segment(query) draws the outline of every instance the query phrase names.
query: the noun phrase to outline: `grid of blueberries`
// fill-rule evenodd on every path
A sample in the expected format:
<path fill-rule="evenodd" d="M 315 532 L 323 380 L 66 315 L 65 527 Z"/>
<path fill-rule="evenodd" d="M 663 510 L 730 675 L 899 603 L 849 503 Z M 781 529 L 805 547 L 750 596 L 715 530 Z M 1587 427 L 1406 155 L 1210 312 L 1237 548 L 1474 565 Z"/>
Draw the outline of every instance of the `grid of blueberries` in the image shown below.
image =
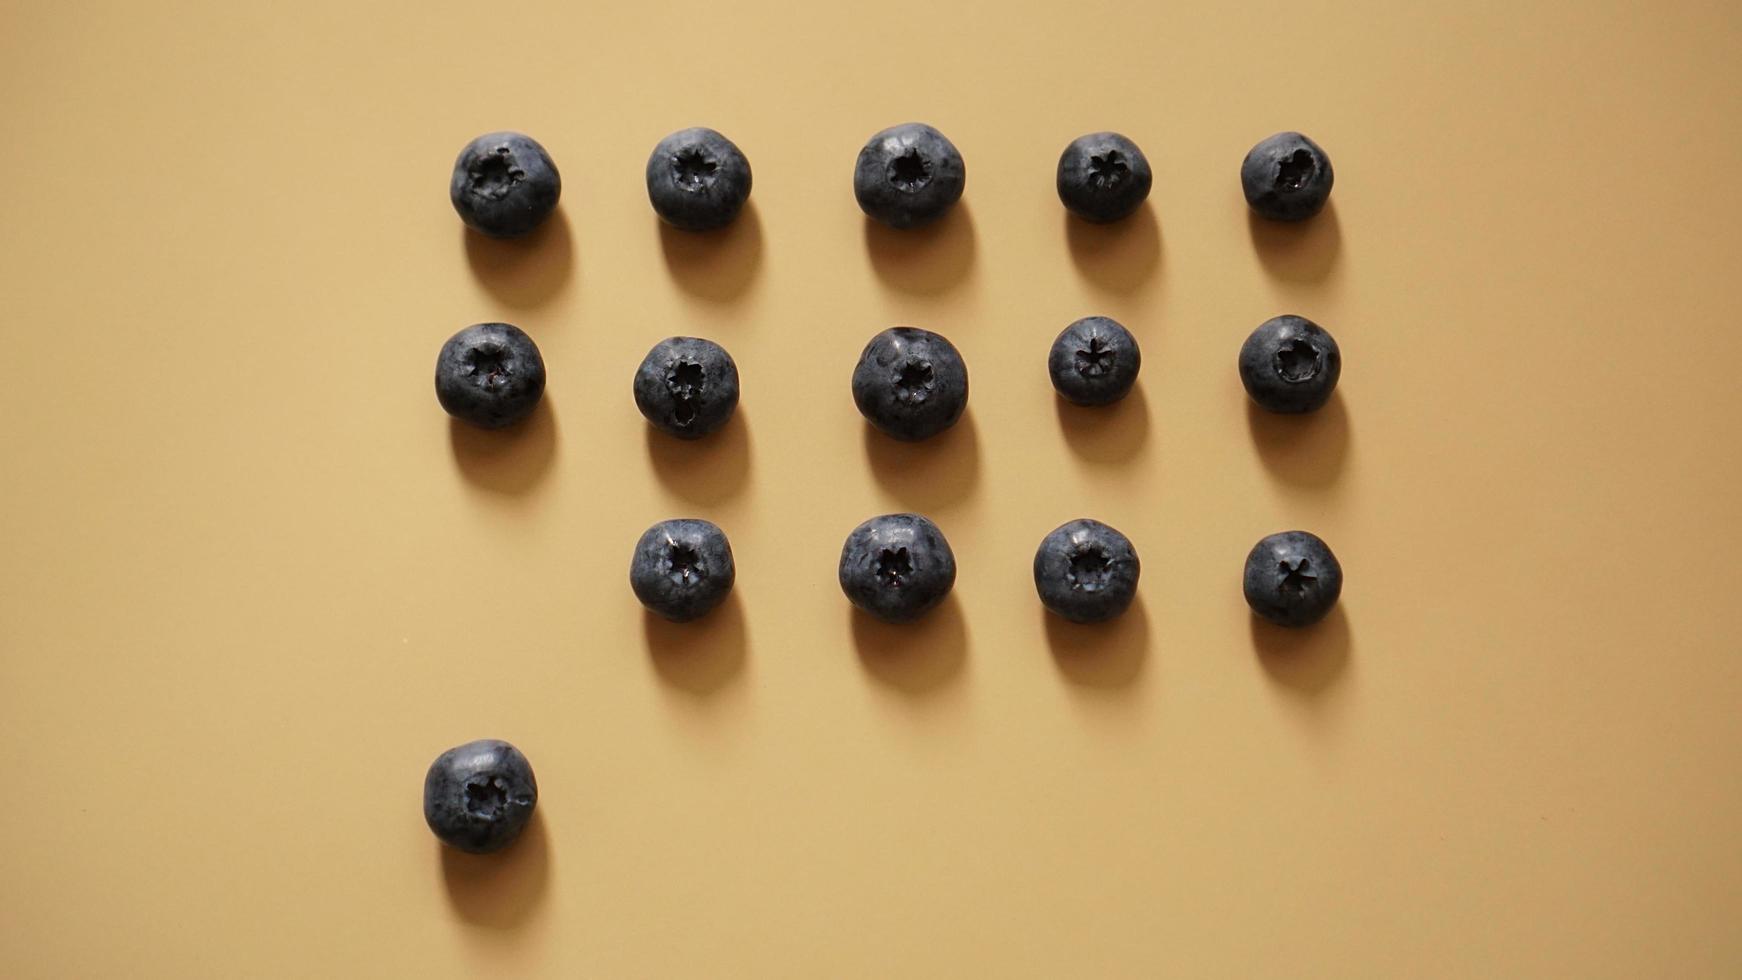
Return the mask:
<path fill-rule="evenodd" d="M 929 330 L 897 325 L 869 339 L 851 375 L 851 397 L 869 424 L 894 440 L 917 441 L 937 436 L 961 419 L 969 394 L 967 365 L 950 340 Z M 537 785 L 527 757 L 507 742 L 481 739 L 443 752 L 428 769 L 424 791 L 425 821 L 442 842 L 473 854 L 500 850 L 521 834 L 537 803 Z M 944 601 L 957 577 L 955 557 L 941 528 L 920 513 L 874 515 L 848 533 L 839 558 L 839 585 L 851 604 L 884 622 L 908 624 Z M 546 369 L 538 347 L 525 332 L 508 323 L 482 323 L 458 331 L 439 350 L 434 381 L 439 404 L 457 420 L 491 430 L 513 426 L 531 414 L 546 388 Z M 899 230 L 923 226 L 944 217 L 964 193 L 966 165 L 954 143 L 932 126 L 911 122 L 875 133 L 858 154 L 852 178 L 857 203 L 869 218 Z M 480 136 L 462 149 L 451 173 L 450 198 L 463 223 L 487 237 L 526 236 L 551 214 L 561 195 L 561 176 L 546 149 L 523 133 L 499 132 Z M 1033 557 L 1034 586 L 1045 609 L 1073 623 L 1103 622 L 1123 615 L 1134 599 L 1140 571 L 1138 553 L 1127 535 L 1097 520 L 1078 518 L 1046 534 Z M 651 613 L 681 623 L 705 617 L 725 599 L 736 579 L 732 549 L 723 529 L 704 519 L 672 519 L 655 524 L 639 538 L 630 561 L 630 590 Z M 721 345 L 698 337 L 670 337 L 653 346 L 634 373 L 632 389 L 636 406 L 653 427 L 679 440 L 701 440 L 727 423 L 740 400 L 738 366 Z M 737 219 L 753 187 L 750 163 L 734 142 L 712 129 L 691 127 L 657 143 L 644 170 L 649 200 L 659 218 L 678 229 L 705 232 Z M 1341 372 L 1340 350 L 1329 332 L 1306 318 L 1285 314 L 1258 325 L 1238 350 L 1238 376 L 1258 407 L 1276 413 L 1314 412 L 1330 399 Z M 1262 538 L 1246 556 L 1242 589 L 1253 614 L 1282 627 L 1305 628 L 1326 617 L 1340 595 L 1343 570 L 1325 542 L 1309 532 L 1291 529 Z M 1071 141 L 1059 158 L 1055 188 L 1066 210 L 1086 221 L 1110 224 L 1135 213 L 1152 189 L 1152 170 L 1140 147 L 1121 134 L 1100 131 Z M 1136 381 L 1142 357 L 1134 334 L 1111 318 L 1090 315 L 1065 326 L 1047 352 L 1047 369 L 1059 397 L 1077 405 L 1106 406 L 1126 397 Z M 1331 161 L 1321 146 L 1298 132 L 1283 132 L 1260 141 L 1242 159 L 1240 179 L 1247 203 L 1264 220 L 1306 221 L 1323 209 L 1334 183 Z"/>

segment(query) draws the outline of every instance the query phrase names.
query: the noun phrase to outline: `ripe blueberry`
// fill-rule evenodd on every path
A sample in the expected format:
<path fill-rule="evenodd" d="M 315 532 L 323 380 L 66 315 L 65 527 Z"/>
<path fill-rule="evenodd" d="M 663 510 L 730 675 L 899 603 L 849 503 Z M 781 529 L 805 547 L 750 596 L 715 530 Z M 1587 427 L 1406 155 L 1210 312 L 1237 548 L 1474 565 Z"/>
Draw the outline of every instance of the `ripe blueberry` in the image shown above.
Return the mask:
<path fill-rule="evenodd" d="M 746 157 L 734 143 L 715 130 L 698 127 L 672 133 L 657 144 L 647 163 L 645 174 L 650 201 L 657 214 L 671 225 L 684 230 L 701 231 L 722 227 L 735 220 L 751 192 L 752 172 Z"/>
<path fill-rule="evenodd" d="M 1050 532 L 1042 541 L 1033 560 L 1033 575 L 1039 596 L 1045 608 L 1075 623 L 1105 622 L 1122 614 L 1133 601 L 1140 572 L 1140 561 L 1129 539 L 1116 529 L 1093 519 L 1078 519 L 1065 524 Z"/>
<path fill-rule="evenodd" d="M 1244 566 L 1243 587 L 1247 603 L 1258 616 L 1279 626 L 1300 627 L 1315 623 L 1328 614 L 1340 595 L 1343 578 L 1341 566 L 1324 541 L 1311 533 L 1296 530 L 1273 534 L 1260 540 L 1249 553 Z"/>
<path fill-rule="evenodd" d="M 877 429 L 897 439 L 917 442 L 954 426 L 965 410 L 968 394 L 968 378 L 965 364 L 955 347 L 941 335 L 916 327 L 893 327 L 874 336 L 864 349 L 852 375 L 852 392 L 859 411 Z"/>
<path fill-rule="evenodd" d="M 653 525 L 639 538 L 630 565 L 630 582 L 635 595 L 648 610 L 673 622 L 688 622 L 701 617 L 724 601 L 735 582 L 735 562 L 726 534 L 714 523 L 698 519 L 671 519 Z"/>
<path fill-rule="evenodd" d="M 1079 319 L 1064 329 L 1052 345 L 1048 358 L 1048 370 L 1054 387 L 1063 398 L 1077 405 L 1094 406 L 1110 404 L 1126 397 L 1135 382 L 1141 363 L 1141 353 L 1135 338 L 1124 326 L 1108 317 L 1092 316 Z"/>
<path fill-rule="evenodd" d="M 739 375 L 734 361 L 722 347 L 712 341 L 691 337 L 671 337 L 656 344 L 640 364 L 633 382 L 633 395 L 638 408 L 654 427 L 682 439 L 698 439 L 723 427 L 739 402 Z"/>
<path fill-rule="evenodd" d="M 423 804 L 425 820 L 434 834 L 445 844 L 470 853 L 489 853 L 507 846 L 520 835 L 533 813 L 537 800 L 537 785 L 528 760 L 519 750 L 505 741 L 484 739 L 467 743 L 443 752 L 429 767 L 424 784 Z"/>
<path fill-rule="evenodd" d="M 543 222 L 557 205 L 561 190 L 561 178 L 553 162 L 542 146 L 526 135 L 510 132 L 496 132 L 476 138 L 463 149 L 456 160 L 450 182 L 450 200 L 466 225 L 488 236 L 503 238 L 523 236 Z"/>
<path fill-rule="evenodd" d="M 895 228 L 908 228 L 926 224 L 943 216 L 961 197 L 965 183 L 965 164 L 957 148 L 935 128 L 917 122 L 888 128 L 874 135 L 859 153 L 854 174 L 854 192 L 861 209 L 871 218 Z"/>
<path fill-rule="evenodd" d="M 439 403 L 453 417 L 485 429 L 501 429 L 526 417 L 536 407 L 546 383 L 545 366 L 537 346 L 526 333 L 507 323 L 479 323 L 459 331 L 442 346 L 436 366 L 435 383 Z"/>
<path fill-rule="evenodd" d="M 1332 189 L 1334 174 L 1330 159 L 1319 145 L 1298 132 L 1282 132 L 1262 140 L 1248 152 L 1241 165 L 1241 183 L 1247 201 L 1253 211 L 1261 217 L 1276 221 L 1297 221 L 1312 217 L 1324 207 Z"/>
<path fill-rule="evenodd" d="M 1152 186 L 1152 170 L 1142 151 L 1128 137 L 1112 132 L 1099 132 L 1082 136 L 1072 141 L 1063 151 L 1057 167 L 1056 186 L 1061 201 L 1070 212 L 1088 221 L 1099 223 L 1116 221 L 1133 213 L 1144 201 Z"/>
<path fill-rule="evenodd" d="M 1297 414 L 1317 410 L 1329 400 L 1341 375 L 1340 349 L 1330 334 L 1311 321 L 1299 316 L 1285 315 L 1270 319 L 1254 330 L 1241 347 L 1238 362 L 1240 377 L 1248 393 L 1261 408 L 1271 412 Z"/>
<path fill-rule="evenodd" d="M 936 524 L 919 514 L 903 513 L 874 517 L 860 524 L 847 537 L 841 555 L 838 574 L 843 592 L 854 605 L 878 619 L 892 623 L 912 622 L 942 602 L 952 587 L 956 577 L 956 562 L 951 548 Z"/>

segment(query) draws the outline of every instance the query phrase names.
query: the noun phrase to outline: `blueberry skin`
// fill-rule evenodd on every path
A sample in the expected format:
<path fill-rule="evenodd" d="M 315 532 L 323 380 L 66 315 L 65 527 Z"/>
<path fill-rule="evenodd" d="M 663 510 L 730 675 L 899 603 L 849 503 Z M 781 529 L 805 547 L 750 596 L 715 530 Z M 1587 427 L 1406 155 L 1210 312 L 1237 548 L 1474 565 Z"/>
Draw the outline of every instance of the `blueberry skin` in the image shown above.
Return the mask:
<path fill-rule="evenodd" d="M 752 189 L 752 173 L 747 158 L 734 143 L 715 130 L 697 126 L 671 134 L 657 144 L 647 162 L 645 174 L 650 202 L 660 218 L 677 228 L 690 231 L 705 231 L 728 225 L 739 215 Z"/>
<path fill-rule="evenodd" d="M 874 336 L 865 347 L 852 375 L 852 392 L 859 411 L 877 429 L 894 438 L 910 442 L 926 439 L 953 426 L 964 413 L 968 396 L 968 378 L 965 364 L 956 348 L 940 334 L 914 327 L 893 327 Z"/>
<path fill-rule="evenodd" d="M 453 335 L 442 347 L 436 364 L 435 385 L 439 403 L 451 416 L 481 428 L 498 430 L 521 420 L 534 410 L 544 391 L 546 380 L 545 366 L 537 346 L 526 333 L 507 323 L 483 323 L 470 326 Z"/>
<path fill-rule="evenodd" d="M 537 785 L 530 764 L 520 751 L 505 741 L 486 739 L 467 743 L 443 752 L 429 767 L 424 784 L 423 804 L 425 820 L 433 833 L 445 844 L 470 853 L 491 853 L 505 847 L 517 838 L 531 818 L 537 801 Z"/>
<path fill-rule="evenodd" d="M 637 598 L 648 610 L 672 622 L 690 622 L 705 615 L 724 601 L 735 583 L 735 564 L 728 538 L 716 524 L 700 519 L 671 519 L 653 525 L 640 537 L 631 560 L 630 583 Z"/>
<path fill-rule="evenodd" d="M 880 620 L 890 623 L 913 622 L 941 603 L 952 588 L 957 575 L 954 554 L 940 529 L 930 520 L 913 512 L 875 516 L 856 527 L 848 536 L 842 550 L 838 571 L 841 588 L 853 605 Z"/>
<path fill-rule="evenodd" d="M 854 193 L 863 213 L 884 224 L 899 229 L 921 226 L 941 218 L 961 197 L 965 184 L 965 164 L 957 148 L 939 130 L 925 124 L 907 123 L 883 130 L 872 137 L 858 155 L 854 176 Z"/>
<path fill-rule="evenodd" d="M 633 394 L 638 409 L 651 424 L 662 431 L 685 440 L 698 439 L 720 429 L 730 419 L 740 399 L 739 376 L 734 360 L 720 345 L 708 340 L 691 337 L 670 337 L 655 345 L 640 364 L 633 382 Z"/>
<path fill-rule="evenodd" d="M 1112 132 L 1099 132 L 1078 137 L 1065 148 L 1058 162 L 1056 181 L 1057 192 L 1067 210 L 1085 220 L 1097 223 L 1113 222 L 1128 216 L 1137 210 L 1149 193 L 1153 179 L 1151 167 L 1141 150 L 1128 137 Z"/>
<path fill-rule="evenodd" d="M 1332 190 L 1334 174 L 1330 159 L 1319 145 L 1298 132 L 1282 132 L 1262 140 L 1248 152 L 1241 165 L 1241 183 L 1247 202 L 1255 213 L 1268 220 L 1291 222 L 1310 218 L 1323 208 Z"/>
<path fill-rule="evenodd" d="M 1053 343 L 1048 356 L 1048 370 L 1054 387 L 1061 397 L 1074 404 L 1086 406 L 1100 406 L 1114 403 L 1126 397 L 1135 383 L 1141 364 L 1141 353 L 1135 337 L 1122 325 L 1110 318 L 1099 316 L 1080 318 L 1065 328 Z"/>
<path fill-rule="evenodd" d="M 1255 329 L 1242 345 L 1238 361 L 1240 377 L 1248 393 L 1261 408 L 1274 413 L 1296 414 L 1315 411 L 1329 400 L 1341 375 L 1340 349 L 1331 335 L 1313 322 L 1300 316 L 1285 315 L 1270 319 Z"/>
<path fill-rule="evenodd" d="M 1295 530 L 1273 534 L 1260 540 L 1249 553 L 1244 566 L 1243 588 L 1246 601 L 1256 615 L 1276 625 L 1293 628 L 1311 625 L 1325 617 L 1336 603 L 1342 589 L 1343 577 L 1341 566 L 1324 541 L 1309 532 Z"/>
<path fill-rule="evenodd" d="M 1129 539 L 1118 530 L 1093 519 L 1077 519 L 1055 529 L 1042 540 L 1033 560 L 1033 575 L 1040 600 L 1048 610 L 1074 623 L 1093 623 L 1107 621 L 1124 613 L 1135 597 L 1141 564 Z"/>
<path fill-rule="evenodd" d="M 543 222 L 555 208 L 561 193 L 561 177 L 546 150 L 532 138 L 515 132 L 495 132 L 476 138 L 459 153 L 450 180 L 450 201 L 466 225 L 486 235 L 501 239 L 523 236 Z"/>

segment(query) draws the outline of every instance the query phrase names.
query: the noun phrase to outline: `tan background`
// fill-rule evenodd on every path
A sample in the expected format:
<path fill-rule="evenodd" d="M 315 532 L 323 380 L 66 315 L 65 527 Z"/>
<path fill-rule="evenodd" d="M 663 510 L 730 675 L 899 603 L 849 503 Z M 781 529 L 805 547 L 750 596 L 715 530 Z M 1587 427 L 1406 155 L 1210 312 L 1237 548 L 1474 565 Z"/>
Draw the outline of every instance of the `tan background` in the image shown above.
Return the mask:
<path fill-rule="evenodd" d="M 0 809 L 0 974 L 10 977 L 462 976 L 715 977 L 1716 977 L 1742 974 L 1742 645 L 1736 640 L 1742 269 L 1742 11 L 1735 4 L 1113 3 L 845 5 L 713 3 L 188 4 L 174 17 L 133 4 L 1 7 L 0 436 L 0 730 L 7 801 Z M 896 322 L 940 329 L 961 346 L 974 379 L 969 419 L 935 444 L 904 448 L 864 434 L 846 383 L 862 342 Z M 443 854 L 420 820 L 421 776 L 440 749 L 488 735 L 523 747 L 541 781 L 540 823 L 496 861 Z M 957 598 L 918 628 L 857 623 L 833 581 L 840 540 L 863 517 L 900 508 L 933 515 L 961 557 Z M 517 435 L 452 430 L 429 382 L 438 344 L 463 324 L 500 317 L 529 329 L 550 363 L 547 407 Z M 468 239 L 444 197 L 451 158 L 469 137 L 518 127 L 546 143 L 566 179 L 557 220 L 523 247 Z M 941 229 L 904 236 L 867 228 L 849 193 L 852 158 L 871 131 L 913 118 L 939 125 L 967 156 L 965 203 Z M 1033 594 L 1028 561 L 1047 529 L 1089 514 L 1129 532 L 1145 561 L 1139 607 L 1101 631 L 1048 623 Z M 652 342 L 679 331 L 720 339 L 739 360 L 747 387 L 737 422 L 700 447 L 649 436 L 628 395 L 632 369 Z M 625 584 L 631 544 L 653 520 L 708 516 L 729 531 L 742 569 L 733 603 L 695 629 L 648 623 Z M 701 122 L 730 134 L 754 163 L 753 208 L 715 239 L 662 233 L 646 203 L 640 168 L 659 136 Z M 1278 312 L 1305 313 L 1335 332 L 1347 359 L 1339 397 L 1315 419 L 1280 421 L 1249 412 L 1233 363 L 1244 334 Z M 1348 569 L 1341 611 L 1299 636 L 1253 626 L 1238 591 L 1240 561 L 1258 536 L 1297 525 L 1325 535 Z M 1063 144 L 1098 127 L 1134 136 L 1158 172 L 1147 210 L 1103 231 L 1066 221 L 1050 183 Z M 1105 414 L 1059 408 L 1044 375 L 1045 348 L 1068 320 L 1097 312 L 1128 322 L 1146 354 L 1138 394 Z M 1301 229 L 1249 223 L 1235 177 L 1246 148 L 1282 128 L 1307 131 L 1335 158 L 1333 207 Z"/>

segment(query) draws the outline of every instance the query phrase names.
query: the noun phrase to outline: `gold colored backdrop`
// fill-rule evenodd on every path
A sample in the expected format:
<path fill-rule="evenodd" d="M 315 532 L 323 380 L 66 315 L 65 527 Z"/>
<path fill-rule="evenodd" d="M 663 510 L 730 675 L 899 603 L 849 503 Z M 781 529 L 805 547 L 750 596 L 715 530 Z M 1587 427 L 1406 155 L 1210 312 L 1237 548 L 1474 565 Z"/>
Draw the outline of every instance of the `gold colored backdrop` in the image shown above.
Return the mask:
<path fill-rule="evenodd" d="M 1726 3 L 952 3 L 331 3 L 47 4 L 0 4 L 0 351 L 0 737 L 7 759 L 0 832 L 0 973 L 10 977 L 1712 977 L 1742 974 L 1742 645 L 1736 640 L 1742 269 L 1742 9 Z M 846 382 L 864 340 L 901 322 L 943 331 L 963 350 L 974 386 L 967 420 L 935 443 L 903 447 L 866 434 Z M 497 861 L 441 853 L 418 810 L 423 769 L 446 746 L 489 735 L 524 748 L 542 786 L 537 825 Z M 833 578 L 841 539 L 864 517 L 905 508 L 935 517 L 961 559 L 955 599 L 913 630 L 856 623 Z M 431 391 L 436 349 L 459 326 L 496 318 L 527 328 L 549 362 L 547 406 L 515 436 L 452 429 Z M 558 217 L 528 244 L 466 237 L 444 194 L 452 157 L 471 136 L 504 127 L 543 140 L 566 179 Z M 906 236 L 867 227 L 849 192 L 854 154 L 875 129 L 916 118 L 939 126 L 966 154 L 966 198 L 942 227 Z M 1129 533 L 1144 559 L 1140 604 L 1115 627 L 1086 631 L 1047 620 L 1032 593 L 1030 556 L 1046 530 L 1085 515 Z M 646 202 L 641 167 L 660 136 L 695 123 L 722 129 L 753 161 L 753 205 L 730 232 L 704 240 L 661 230 Z M 668 516 L 707 516 L 729 532 L 741 567 L 732 604 L 692 629 L 648 622 L 625 583 L 632 542 Z M 650 436 L 628 393 L 638 358 L 674 332 L 716 338 L 737 357 L 746 389 L 737 420 L 701 446 Z M 1288 421 L 1252 413 L 1233 369 L 1238 344 L 1260 320 L 1287 311 L 1324 323 L 1346 354 L 1340 394 L 1319 416 Z M 1259 536 L 1293 526 L 1323 534 L 1348 570 L 1341 611 L 1298 636 L 1254 626 L 1238 589 L 1242 557 Z M 1057 154 L 1074 135 L 1111 127 L 1139 141 L 1158 175 L 1146 210 L 1109 230 L 1067 221 L 1051 187 Z M 1145 352 L 1138 394 L 1105 414 L 1061 408 L 1044 374 L 1045 349 L 1068 320 L 1096 312 L 1128 323 Z M 1335 159 L 1333 206 L 1298 229 L 1252 223 L 1236 182 L 1246 148 L 1279 129 L 1306 131 Z"/>

